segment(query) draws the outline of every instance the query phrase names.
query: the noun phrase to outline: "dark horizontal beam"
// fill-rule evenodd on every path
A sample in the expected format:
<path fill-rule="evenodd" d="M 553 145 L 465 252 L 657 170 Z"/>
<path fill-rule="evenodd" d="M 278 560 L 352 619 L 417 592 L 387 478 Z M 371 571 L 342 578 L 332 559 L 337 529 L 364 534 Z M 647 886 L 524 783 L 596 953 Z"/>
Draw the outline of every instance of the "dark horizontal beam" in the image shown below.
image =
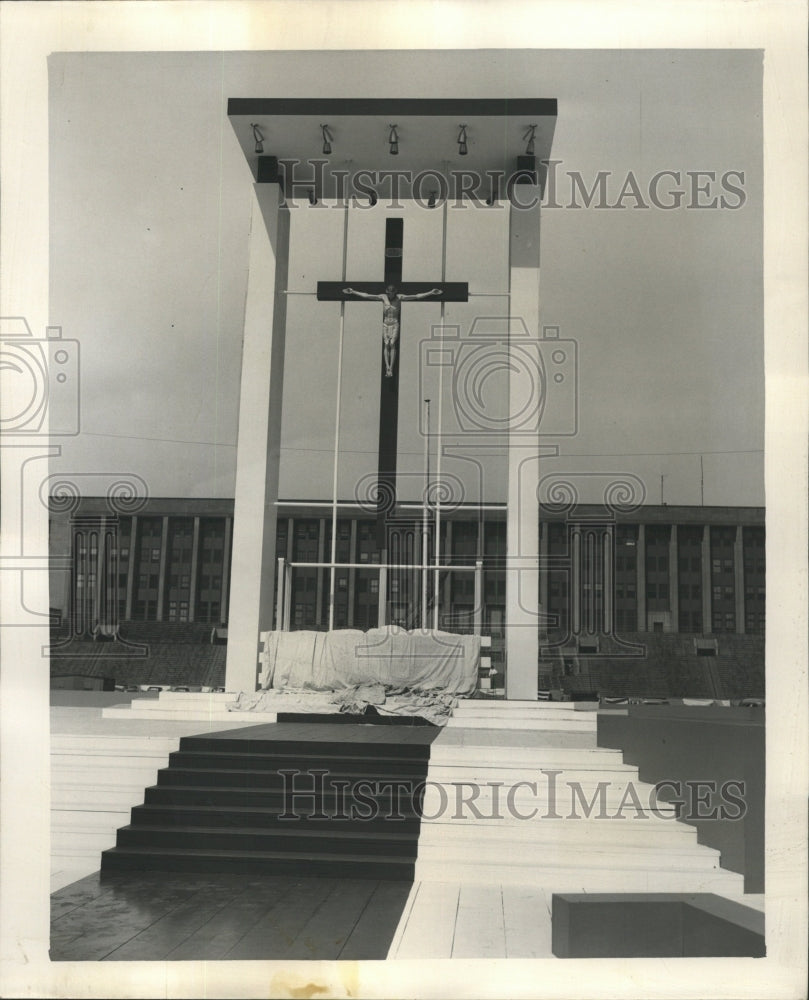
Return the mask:
<path fill-rule="evenodd" d="M 494 99 L 328 98 L 324 99 L 292 98 L 229 98 L 228 103 L 228 116 L 381 116 L 394 117 L 482 116 L 489 117 L 557 117 L 557 100 L 536 98 Z"/>
<path fill-rule="evenodd" d="M 441 288 L 444 294 L 422 301 L 445 302 L 468 302 L 468 283 L 458 282 L 403 282 L 395 284 L 398 294 L 420 294 L 435 288 Z M 385 282 L 364 282 L 348 281 L 342 282 L 322 281 L 317 283 L 317 300 L 322 301 L 339 301 L 360 302 L 364 300 L 343 294 L 343 289 L 347 287 L 369 294 L 379 294 L 385 291 Z"/>

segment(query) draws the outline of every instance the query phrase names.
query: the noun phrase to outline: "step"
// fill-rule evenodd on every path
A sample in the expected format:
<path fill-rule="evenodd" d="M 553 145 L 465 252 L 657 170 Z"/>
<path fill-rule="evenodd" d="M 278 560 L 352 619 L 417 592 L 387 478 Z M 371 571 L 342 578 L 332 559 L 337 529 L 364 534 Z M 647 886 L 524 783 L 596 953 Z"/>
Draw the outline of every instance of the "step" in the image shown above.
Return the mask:
<path fill-rule="evenodd" d="M 512 730 L 556 732 L 560 731 L 573 732 L 593 732 L 597 730 L 597 722 L 594 712 L 590 718 L 582 712 L 580 718 L 574 718 L 548 719 L 517 715 L 501 719 L 496 719 L 471 715 L 467 716 L 451 717 L 446 724 L 448 728 Z"/>
<path fill-rule="evenodd" d="M 378 739 L 366 742 L 350 742 L 334 739 L 306 739 L 294 738 L 260 739 L 252 738 L 248 741 L 240 737 L 195 735 L 181 738 L 179 750 L 188 752 L 243 753 L 248 745 L 250 754 L 260 754 L 272 756 L 285 755 L 297 758 L 328 757 L 374 758 L 379 756 L 407 760 L 427 761 L 430 755 L 430 745 L 414 743 L 400 743 L 393 740 Z"/>
<path fill-rule="evenodd" d="M 425 777 L 427 769 L 427 760 L 383 755 L 371 757 L 347 756 L 325 756 L 321 754 L 302 755 L 197 751 L 180 750 L 170 753 L 169 767 L 183 769 L 228 769 L 278 773 L 282 770 L 293 770 L 306 773 L 312 770 L 327 770 L 330 774 L 357 773 L 382 776 L 391 775 L 414 777 Z"/>
<path fill-rule="evenodd" d="M 636 845 L 641 848 L 646 847 L 697 845 L 697 829 L 687 824 L 658 818 L 627 820 L 620 822 L 592 820 L 579 822 L 541 817 L 531 821 L 507 823 L 499 819 L 467 821 L 439 820 L 433 821 L 423 820 L 421 824 L 420 844 L 441 844 L 450 854 L 450 845 L 479 844 L 484 850 L 492 846 L 509 845 L 522 852 L 526 844 L 535 845 L 537 849 L 555 849 L 557 845 L 572 845 L 589 850 L 592 845 Z"/>
<path fill-rule="evenodd" d="M 82 784 L 64 784 L 54 785 L 51 790 L 51 810 L 72 810 L 82 812 L 115 811 L 127 811 L 135 804 L 139 804 L 142 800 L 145 784 L 123 788 L 119 785 L 89 786 Z M 154 782 L 154 772 L 148 780 Z"/>
<path fill-rule="evenodd" d="M 102 809 L 91 811 L 52 808 L 50 813 L 51 829 L 83 831 L 107 827 L 115 830 L 122 825 L 128 822 L 130 814 L 130 808 L 124 808 L 116 810 Z"/>
<path fill-rule="evenodd" d="M 51 739 L 51 756 L 70 756 L 77 755 L 85 757 L 103 756 L 157 758 L 166 759 L 170 753 L 179 748 L 179 737 L 135 736 L 116 736 L 95 734 L 91 736 L 84 736 L 72 734 L 52 734 Z"/>
<path fill-rule="evenodd" d="M 340 833 L 357 820 L 350 818 L 350 804 L 346 803 L 343 810 L 340 803 L 321 805 L 320 813 L 313 816 L 314 806 L 304 811 L 296 808 L 297 820 L 282 819 L 286 809 L 282 803 L 266 807 L 201 805 L 161 804 L 148 803 L 131 808 L 131 826 L 165 826 L 240 827 L 318 829 L 332 829 Z M 421 827 L 420 818 L 402 802 L 397 811 L 402 818 L 393 818 L 393 808 L 384 811 L 378 818 L 363 820 L 361 825 L 370 830 L 388 830 L 417 836 Z"/>
<path fill-rule="evenodd" d="M 228 712 L 225 708 L 208 711 L 202 708 L 195 710 L 185 710 L 177 708 L 166 708 L 154 710 L 124 706 L 110 706 L 102 710 L 102 717 L 106 719 L 131 719 L 171 721 L 196 721 L 208 723 L 214 722 L 227 724 L 222 728 L 232 728 L 277 723 L 277 713 L 253 712 Z"/>
<path fill-rule="evenodd" d="M 266 874 L 319 876 L 333 878 L 365 878 L 377 880 L 413 880 L 414 861 L 389 856 L 345 855 L 337 859 L 331 854 L 297 854 L 293 852 L 233 852 L 196 849 L 192 850 L 163 848 L 158 851 L 146 848 L 120 848 L 116 847 L 102 853 L 102 872 L 126 870 L 178 871 L 253 875 Z"/>
<path fill-rule="evenodd" d="M 156 761 L 150 766 L 122 766 L 119 761 L 103 761 L 92 767 L 88 765 L 81 766 L 58 764 L 54 764 L 51 769 L 52 787 L 65 786 L 81 786 L 88 788 L 120 789 L 125 787 L 142 789 L 149 784 L 153 784 L 161 763 Z"/>
<path fill-rule="evenodd" d="M 616 868 L 610 870 L 590 867 L 585 862 L 574 866 L 552 868 L 541 866 L 515 866 L 509 862 L 496 865 L 488 863 L 455 863 L 448 860 L 428 861 L 419 859 L 416 863 L 414 880 L 428 882 L 451 882 L 504 885 L 538 886 L 550 893 L 557 892 L 715 892 L 721 894 L 742 895 L 744 887 L 743 876 L 724 870 L 657 868 L 652 870 Z"/>
<path fill-rule="evenodd" d="M 215 787 L 203 785 L 191 786 L 165 784 L 147 787 L 142 795 L 145 805 L 160 805 L 184 807 L 209 806 L 226 810 L 236 807 L 252 809 L 261 808 L 284 810 L 286 806 L 284 789 L 258 789 L 252 785 L 236 788 L 229 786 Z M 327 793 L 322 797 L 322 809 L 328 814 L 339 812 L 344 801 L 350 809 L 351 803 L 347 796 L 337 792 Z M 391 812 L 393 807 L 386 807 L 393 798 L 393 792 L 375 794 L 363 815 L 380 809 L 385 806 L 384 814 Z M 297 813 L 306 813 L 312 809 L 311 800 L 303 794 L 296 797 L 293 807 Z M 403 815 L 408 807 L 407 797 L 403 794 L 398 797 L 401 811 Z"/>
<path fill-rule="evenodd" d="M 117 847 L 178 848 L 184 850 L 220 850 L 240 853 L 249 852 L 278 852 L 302 854 L 330 854 L 337 858 L 347 855 L 383 855 L 392 857 L 416 859 L 418 838 L 409 832 L 395 832 L 391 829 L 375 830 L 366 829 L 363 823 L 353 823 L 349 830 L 335 831 L 331 829 L 316 830 L 293 821 L 288 827 L 251 827 L 228 829 L 220 827 L 170 827 L 131 825 L 120 828 L 117 834 Z"/>
<path fill-rule="evenodd" d="M 574 867 L 579 864 L 589 869 L 658 870 L 673 868 L 694 870 L 719 869 L 720 853 L 699 845 L 681 847 L 663 846 L 641 847 L 634 845 L 629 849 L 616 845 L 599 846 L 589 845 L 585 852 L 580 844 L 555 844 L 552 849 L 541 850 L 538 846 L 534 851 L 520 843 L 518 855 L 508 849 L 506 844 L 475 842 L 464 844 L 454 842 L 450 845 L 419 841 L 418 856 L 420 861 L 447 862 L 451 864 L 502 865 L 521 872 L 538 867 L 545 869 Z"/>
<path fill-rule="evenodd" d="M 556 814 L 574 821 L 587 819 L 589 813 L 594 818 L 625 822 L 631 819 L 643 820 L 659 815 L 676 817 L 677 807 L 672 803 L 655 802 L 636 788 L 634 797 L 615 785 L 599 793 L 595 785 L 581 788 L 581 798 L 578 793 L 558 793 L 553 799 L 538 786 L 536 794 L 532 788 L 518 787 L 513 792 L 507 787 L 497 789 L 460 783 L 444 784 L 431 781 L 425 787 L 422 810 L 425 822 L 456 820 L 476 823 L 478 814 L 485 816 L 503 816 L 503 822 L 533 822 Z"/>
<path fill-rule="evenodd" d="M 589 769 L 581 764 L 562 768 L 544 767 L 527 767 L 517 763 L 488 768 L 485 764 L 437 763 L 431 761 L 428 773 L 429 780 L 444 782 L 504 783 L 509 785 L 519 781 L 535 782 L 547 788 L 552 780 L 557 787 L 563 787 L 566 783 L 579 782 L 596 784 L 601 781 L 622 782 L 632 781 L 639 785 L 637 767 L 628 765 Z"/>
<path fill-rule="evenodd" d="M 513 712 L 529 712 L 548 713 L 578 711 L 592 711 L 592 709 L 576 709 L 577 704 L 589 705 L 598 703 L 587 703 L 544 701 L 512 700 L 494 701 L 486 699 L 460 699 L 454 711 L 454 715 L 480 711 L 501 714 L 507 714 Z"/>
<path fill-rule="evenodd" d="M 116 842 L 117 831 L 114 827 L 108 830 L 84 831 L 64 830 L 51 832 L 51 852 L 65 855 L 78 853 L 85 855 L 95 854 L 97 858 L 105 850 L 115 846 Z"/>
<path fill-rule="evenodd" d="M 253 769 L 219 768 L 190 768 L 172 767 L 161 769 L 157 774 L 157 785 L 195 785 L 217 787 L 246 787 L 264 791 L 288 789 L 290 793 L 305 795 L 315 791 L 320 785 L 312 774 L 283 775 L 276 770 L 261 771 Z M 364 790 L 370 783 L 377 784 L 394 781 L 407 782 L 412 789 L 418 788 L 425 780 L 425 775 L 370 775 L 362 770 L 350 771 L 343 769 L 338 773 L 330 772 L 324 776 L 322 786 L 327 791 L 337 780 L 351 782 L 346 788 L 350 791 L 353 785 L 362 784 Z"/>
<path fill-rule="evenodd" d="M 620 768 L 624 766 L 622 751 L 603 748 L 567 748 L 520 746 L 475 746 L 443 744 L 436 742 L 430 748 L 430 766 L 445 765 L 474 766 L 485 765 L 532 767 L 538 769 L 578 767 L 588 770 L 603 770 Z"/>

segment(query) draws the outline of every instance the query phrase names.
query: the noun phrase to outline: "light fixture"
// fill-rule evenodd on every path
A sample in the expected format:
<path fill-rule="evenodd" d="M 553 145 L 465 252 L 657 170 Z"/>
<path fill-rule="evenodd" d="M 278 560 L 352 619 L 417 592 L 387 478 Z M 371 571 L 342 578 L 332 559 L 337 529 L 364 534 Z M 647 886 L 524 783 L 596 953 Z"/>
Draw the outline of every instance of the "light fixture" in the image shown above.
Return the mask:
<path fill-rule="evenodd" d="M 260 155 L 264 153 L 263 142 L 263 136 L 258 124 L 251 123 L 251 127 L 253 131 L 253 136 L 255 143 L 255 153 Z"/>
<path fill-rule="evenodd" d="M 332 151 L 332 147 L 331 143 L 333 139 L 332 135 L 327 124 L 321 124 L 320 127 L 323 141 L 322 150 L 322 155 L 331 155 Z"/>
<path fill-rule="evenodd" d="M 430 190 L 428 198 L 428 208 L 432 209 L 436 207 L 437 197 L 437 190 Z"/>
<path fill-rule="evenodd" d="M 399 151 L 398 147 L 399 139 L 397 130 L 399 125 L 391 124 L 389 127 L 389 135 L 388 139 L 389 145 L 389 151 L 390 155 L 398 155 Z"/>
<path fill-rule="evenodd" d="M 525 153 L 525 155 L 531 156 L 535 155 L 535 134 L 537 126 L 536 124 L 531 124 L 527 129 L 522 139 L 527 142 Z"/>
<path fill-rule="evenodd" d="M 458 151 L 460 155 L 467 155 L 468 152 L 466 130 L 468 125 L 462 123 L 459 127 L 460 131 L 457 140 L 459 148 Z"/>
<path fill-rule="evenodd" d="M 316 194 L 314 188 L 310 188 L 308 191 L 308 197 L 309 203 L 313 206 L 317 204 L 317 199 Z"/>

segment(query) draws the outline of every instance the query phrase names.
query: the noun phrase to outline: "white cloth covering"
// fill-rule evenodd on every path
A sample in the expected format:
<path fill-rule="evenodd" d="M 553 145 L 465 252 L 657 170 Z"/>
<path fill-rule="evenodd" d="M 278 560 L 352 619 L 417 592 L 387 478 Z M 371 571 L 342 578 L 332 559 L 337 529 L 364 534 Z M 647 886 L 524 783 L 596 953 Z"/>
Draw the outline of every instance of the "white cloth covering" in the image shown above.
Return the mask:
<path fill-rule="evenodd" d="M 328 713 L 342 710 L 358 712 L 370 703 L 382 714 L 421 716 L 440 725 L 447 721 L 457 698 L 472 694 L 476 686 L 480 660 L 480 636 L 436 632 L 407 631 L 394 626 L 362 632 L 358 630 L 274 632 L 264 634 L 264 647 L 261 657 L 260 691 L 254 694 L 243 693 L 227 707 L 237 711 L 274 711 Z"/>

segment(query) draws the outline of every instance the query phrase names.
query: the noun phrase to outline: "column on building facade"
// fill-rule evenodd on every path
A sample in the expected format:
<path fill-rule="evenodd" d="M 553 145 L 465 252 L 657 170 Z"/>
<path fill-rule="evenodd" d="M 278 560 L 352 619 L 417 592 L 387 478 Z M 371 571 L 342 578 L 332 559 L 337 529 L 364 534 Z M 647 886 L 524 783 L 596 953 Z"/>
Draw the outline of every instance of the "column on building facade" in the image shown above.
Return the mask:
<path fill-rule="evenodd" d="M 387 569 L 384 565 L 378 572 L 378 627 L 384 627 L 387 623 L 387 585 L 388 573 Z"/>
<path fill-rule="evenodd" d="M 130 532 L 129 553 L 125 601 L 125 619 L 130 620 L 132 616 L 134 593 L 134 584 L 137 549 L 138 515 L 132 515 L 131 520 Z"/>
<path fill-rule="evenodd" d="M 549 549 L 549 522 L 540 522 L 540 536 L 539 597 L 540 609 L 545 618 L 540 623 L 540 631 L 543 636 L 547 636 L 548 624 L 547 625 L 549 577 L 548 555 Z"/>
<path fill-rule="evenodd" d="M 232 517 L 225 516 L 222 579 L 222 584 L 220 608 L 220 622 L 228 622 L 228 607 L 229 593 L 231 546 L 232 542 Z"/>
<path fill-rule="evenodd" d="M 105 515 L 100 515 L 96 525 L 91 531 L 89 540 L 91 563 L 91 567 L 95 574 L 95 581 L 92 596 L 93 604 L 91 626 L 102 623 L 103 614 L 104 568 L 105 563 L 104 552 L 106 529 L 106 519 Z M 96 551 L 94 561 L 92 557 L 92 540 L 95 536 Z"/>
<path fill-rule="evenodd" d="M 704 524 L 701 550 L 701 580 L 702 602 L 702 629 L 704 635 L 713 632 L 712 616 L 711 561 L 710 524 Z"/>
<path fill-rule="evenodd" d="M 582 535 L 580 526 L 573 526 L 571 536 L 571 559 L 569 588 L 569 596 L 571 632 L 578 637 L 582 629 L 581 621 L 582 585 L 581 563 L 582 555 Z"/>
<path fill-rule="evenodd" d="M 670 529 L 669 550 L 669 604 L 671 616 L 671 632 L 679 632 L 679 580 L 678 535 L 677 524 L 672 524 Z"/>
<path fill-rule="evenodd" d="M 610 634 L 614 633 L 613 610 L 614 576 L 613 572 L 614 564 L 614 525 L 607 525 L 603 535 L 603 619 L 602 628 L 605 633 Z"/>
<path fill-rule="evenodd" d="M 158 590 L 156 616 L 158 622 L 163 621 L 164 613 L 164 607 L 167 557 L 169 528 L 169 516 L 162 516 L 162 528 L 159 565 Z"/>
<path fill-rule="evenodd" d="M 322 621 L 322 603 L 324 587 L 324 571 L 320 566 L 317 570 L 316 581 L 315 616 L 314 615 L 315 628 L 319 627 Z M 318 519 L 318 537 L 317 562 L 321 564 L 324 562 L 325 542 L 325 518 Z"/>
<path fill-rule="evenodd" d="M 736 529 L 736 534 L 734 542 L 734 586 L 736 630 L 737 634 L 745 634 L 746 630 L 745 611 L 744 560 L 743 537 L 743 527 L 740 523 Z"/>
<path fill-rule="evenodd" d="M 190 583 L 189 594 L 189 622 L 194 622 L 195 618 L 197 589 L 197 582 L 199 559 L 200 523 L 200 516 L 195 516 L 193 520 L 192 552 L 191 557 Z M 226 563 L 223 567 L 222 575 L 223 587 L 227 571 Z"/>
<path fill-rule="evenodd" d="M 356 571 L 353 567 L 348 570 L 347 599 L 348 603 L 347 614 L 347 628 L 354 628 L 354 614 L 356 582 Z M 350 524 L 349 562 L 354 563 L 359 562 L 359 558 L 357 548 L 357 519 L 352 517 Z"/>
<path fill-rule="evenodd" d="M 646 584 L 646 559 L 645 526 L 642 522 L 638 527 L 636 571 L 637 575 L 637 630 L 644 633 L 647 629 Z"/>

